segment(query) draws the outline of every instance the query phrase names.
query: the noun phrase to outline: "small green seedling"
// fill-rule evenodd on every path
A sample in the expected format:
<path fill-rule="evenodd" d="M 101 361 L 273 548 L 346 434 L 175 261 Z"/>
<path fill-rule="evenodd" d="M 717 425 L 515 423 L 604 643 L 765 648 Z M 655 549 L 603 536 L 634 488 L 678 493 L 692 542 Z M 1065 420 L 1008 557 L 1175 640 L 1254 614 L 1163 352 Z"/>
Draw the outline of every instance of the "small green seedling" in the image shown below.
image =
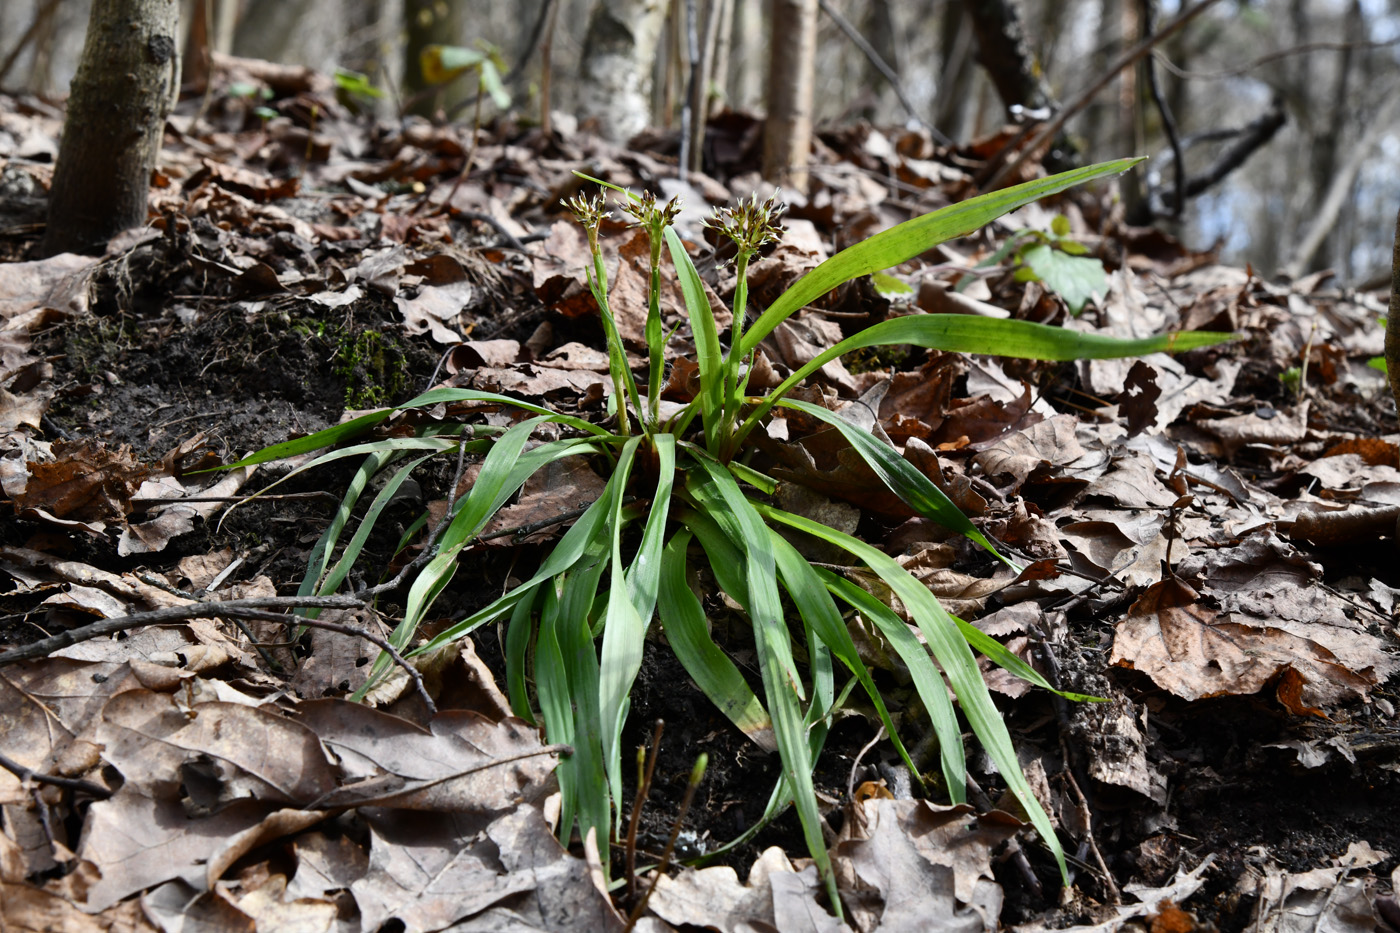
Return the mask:
<path fill-rule="evenodd" d="M 492 392 L 436 388 L 408 402 L 257 453 L 232 466 L 244 466 L 345 444 L 288 474 L 344 457 L 364 458 L 336 516 L 311 554 L 301 592 L 328 596 L 342 586 L 375 521 L 411 472 L 432 456 L 479 458 L 476 478 L 434 530 L 422 516 L 403 537 L 426 548 L 390 643 L 409 658 L 435 651 L 493 621 L 504 620 L 507 691 L 516 715 L 542 724 L 550 742 L 573 747 L 559 765 L 561 839 L 594 835 L 603 849 L 617 840 L 622 804 L 622 734 L 648 634 L 659 621 L 668 646 L 698 686 L 742 732 L 779 755 L 782 767 L 765 819 L 793 805 L 836 914 L 842 914 L 813 780 L 832 716 L 852 689 L 862 690 L 907 766 L 919 774 L 847 626 L 853 616 L 882 638 L 905 665 L 937 739 L 944 788 L 955 803 L 966 798 L 965 722 L 1065 873 L 1062 845 L 1020 768 L 1011 738 L 978 667 L 977 653 L 1043 689 L 1052 689 L 1042 675 L 976 627 L 949 614 L 929 589 L 884 550 L 777 506 L 775 480 L 751 464 L 749 437 L 785 408 L 834 428 L 853 454 L 916 513 L 966 536 L 1003 561 L 992 542 L 922 472 L 885 441 L 826 408 L 787 395 L 829 361 L 862 347 L 905 346 L 1048 360 L 1131 356 L 1199 347 L 1230 339 L 1230 334 L 1182 333 L 1126 341 L 1033 323 L 962 315 L 910 314 L 881 321 L 817 355 L 769 392 L 754 394 L 747 382 L 760 342 L 786 319 L 843 283 L 891 268 L 1038 198 L 1126 170 L 1140 160 L 1128 159 L 1082 168 L 981 196 L 906 222 L 843 250 L 803 276 L 753 320 L 748 320 L 746 269 L 761 247 L 778 237 L 782 204 L 756 199 L 717 211 L 710 225 L 737 247 L 732 330 L 722 335 L 697 269 L 672 225 L 680 206 L 628 194 L 621 207 L 651 239 L 646 373 L 633 373 L 612 313 L 598 230 L 608 213 L 603 198 L 579 196 L 567 203 L 587 232 L 591 255 L 586 277 L 598 307 L 610 363 L 608 414 L 590 420 Z M 484 607 L 420 640 L 418 630 L 486 525 L 534 473 L 567 457 L 591 457 L 607 474 L 605 488 L 535 567 L 516 570 L 523 581 Z M 660 311 L 660 265 L 666 253 L 676 268 L 698 369 L 698 391 L 676 412 L 659 401 L 667 340 Z M 742 646 L 756 662 L 762 685 L 756 692 L 726 649 L 715 641 L 693 582 L 703 572 L 751 622 L 752 639 Z M 894 594 L 913 623 L 827 564 L 813 564 L 788 540 L 794 533 L 835 547 Z M 380 488 L 338 560 L 331 562 L 360 498 L 377 481 Z M 520 413 L 508 429 L 479 423 L 482 405 Z M 357 698 L 401 670 L 382 655 Z M 365 439 L 365 434 L 409 409 L 422 409 L 390 433 Z M 552 439 L 533 438 L 549 422 Z"/>
<path fill-rule="evenodd" d="M 502 81 L 502 75 L 507 70 L 501 51 L 495 45 L 480 39 L 475 49 L 445 45 L 429 45 L 420 54 L 420 66 L 426 84 L 441 86 L 469 72 L 476 72 L 479 92 L 490 96 L 498 109 L 505 110 L 510 106 L 511 98 Z"/>
<path fill-rule="evenodd" d="M 991 256 L 976 265 L 977 270 L 995 267 L 1011 257 L 1016 281 L 1039 281 L 1064 300 L 1072 315 L 1077 316 L 1091 298 L 1107 294 L 1108 283 L 1102 260 L 1088 254 L 1088 248 L 1069 237 L 1070 223 L 1064 215 L 1055 215 L 1049 232 L 1027 229 L 1017 231 Z M 968 276 L 957 287 L 958 292 L 965 289 L 974 279 Z"/>
<path fill-rule="evenodd" d="M 333 76 L 336 96 L 341 103 L 357 113 L 370 109 L 374 102 L 385 97 L 384 92 L 373 84 L 368 75 L 354 70 L 338 67 Z"/>

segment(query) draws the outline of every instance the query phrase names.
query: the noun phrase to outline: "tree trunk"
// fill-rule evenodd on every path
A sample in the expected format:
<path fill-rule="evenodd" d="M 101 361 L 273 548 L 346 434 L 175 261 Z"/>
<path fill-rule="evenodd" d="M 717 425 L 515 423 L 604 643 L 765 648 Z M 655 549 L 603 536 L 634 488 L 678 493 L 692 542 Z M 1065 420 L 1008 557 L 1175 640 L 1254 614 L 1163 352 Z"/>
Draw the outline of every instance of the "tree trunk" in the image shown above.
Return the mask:
<path fill-rule="evenodd" d="M 1120 151 L 1130 153 L 1144 152 L 1146 142 L 1144 114 L 1145 101 L 1143 73 L 1145 62 L 1141 59 L 1120 72 L 1119 117 Z M 1128 172 L 1118 179 L 1125 215 L 1131 223 L 1144 224 L 1150 222 L 1142 180 L 1143 172 Z M 1122 0 L 1120 13 L 1124 48 L 1131 48 L 1143 38 L 1143 13 L 1138 0 Z"/>
<path fill-rule="evenodd" d="M 177 50 L 178 0 L 94 0 L 83 53 L 73 84 L 50 197 L 48 225 L 43 246 L 44 254 L 101 249 L 112 236 L 146 221 L 148 190 L 166 120 L 180 77 Z"/>
<path fill-rule="evenodd" d="M 648 118 L 654 61 L 667 5 L 661 0 L 596 0 L 588 23 L 580 69 L 579 110 L 581 118 L 596 120 L 598 132 L 610 140 L 622 142 L 644 129 Z"/>
<path fill-rule="evenodd" d="M 866 9 L 861 31 L 865 38 L 883 61 L 896 75 L 902 77 L 901 60 L 891 6 L 889 0 L 871 0 Z M 881 120 L 880 100 L 890 83 L 874 63 L 867 58 L 861 66 L 863 84 L 869 93 L 869 103 L 864 109 L 863 116 L 872 123 Z M 912 118 L 913 114 L 904 113 L 901 118 Z"/>
<path fill-rule="evenodd" d="M 967 139 L 972 121 L 975 98 L 973 86 L 975 76 L 971 53 L 974 36 L 970 21 L 961 3 L 946 3 L 940 19 L 940 66 L 934 123 L 945 135 L 956 143 Z"/>
<path fill-rule="evenodd" d="M 978 39 L 981 61 L 1006 107 L 1020 106 L 1032 110 L 1050 107 L 1052 98 L 1029 44 L 1019 13 L 1012 0 L 970 0 L 965 5 Z"/>
<path fill-rule="evenodd" d="M 1344 18 L 1343 32 L 1344 46 L 1339 55 L 1336 78 L 1329 105 L 1326 109 L 1327 123 L 1325 130 L 1313 138 L 1312 158 L 1308 160 L 1311 169 L 1314 204 L 1320 206 L 1338 169 L 1343 141 L 1350 143 L 1348 130 L 1358 122 L 1356 111 L 1352 104 L 1352 79 L 1358 57 L 1350 46 L 1364 44 L 1367 35 L 1360 0 L 1351 0 Z M 1334 228 L 1319 246 L 1310 268 L 1337 267 L 1345 263 L 1346 258 L 1338 246 L 1338 231 Z"/>
<path fill-rule="evenodd" d="M 1387 366 L 1388 380 L 1398 409 L 1400 409 L 1400 214 L 1398 214 L 1393 249 L 1391 290 L 1389 308 L 1387 319 L 1384 354 Z M 1400 529 L 1396 533 L 1400 537 Z"/>
<path fill-rule="evenodd" d="M 818 0 L 772 0 L 768 92 L 768 108 L 764 142 L 763 175 L 766 180 L 806 193 L 808 186 L 807 164 L 811 145 L 817 28 Z"/>

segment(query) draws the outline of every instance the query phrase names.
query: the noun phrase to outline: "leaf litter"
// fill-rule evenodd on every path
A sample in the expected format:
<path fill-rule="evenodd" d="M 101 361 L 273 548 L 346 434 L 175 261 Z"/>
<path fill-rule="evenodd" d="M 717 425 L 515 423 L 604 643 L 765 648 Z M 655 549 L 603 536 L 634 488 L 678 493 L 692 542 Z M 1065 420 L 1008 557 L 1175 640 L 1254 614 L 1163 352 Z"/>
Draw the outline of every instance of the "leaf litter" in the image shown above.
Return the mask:
<path fill-rule="evenodd" d="M 1369 929 L 1394 920 L 1398 834 L 1384 812 L 1397 784 L 1395 570 L 1377 546 L 1395 534 L 1400 468 L 1383 378 L 1365 363 L 1381 352 L 1383 296 L 1338 288 L 1323 274 L 1280 285 L 1121 222 L 1107 201 L 1081 194 L 1027 207 L 984 233 L 893 269 L 883 287 L 854 283 L 817 302 L 765 339 L 750 379 L 771 386 L 843 337 L 845 325 L 928 311 L 1013 316 L 1132 338 L 1175 328 L 1238 331 L 1241 343 L 1187 354 L 1057 365 L 929 353 L 858 355 L 830 363 L 798 396 L 882 435 L 1026 567 L 1010 572 L 889 497 L 835 431 L 796 411 L 778 411 L 757 445 L 784 483 L 785 507 L 881 545 L 957 611 L 1061 686 L 1105 701 L 1067 704 L 993 673 L 1033 788 L 1078 856 L 1074 886 L 1055 897 L 1046 858 L 985 760 L 970 762 L 983 791 L 956 808 L 911 797 L 911 781 L 858 705 L 842 711 L 818 785 L 828 800 L 831 849 L 852 929 Z M 17 647 L 104 619 L 289 593 L 326 517 L 316 498 L 335 474 L 302 475 L 225 515 L 245 491 L 288 474 L 285 464 L 219 475 L 198 470 L 425 389 L 436 364 L 438 383 L 601 412 L 608 370 L 582 274 L 588 244 L 556 204 L 579 189 L 575 168 L 633 188 L 676 186 L 667 156 L 501 124 L 485 133 L 461 185 L 466 129 L 410 123 L 383 132 L 345 112 L 309 73 L 268 129 L 221 94 L 202 123 L 182 109 L 162 157 L 149 228 L 116 239 L 102 258 L 32 259 L 11 239 L 0 272 L 0 483 L 16 517 L 0 540 L 2 643 Z M 325 627 L 296 634 L 293 618 L 187 618 L 82 641 L 15 664 L 0 653 L 0 923 L 22 928 L 180 930 L 195 922 L 248 930 L 622 929 L 625 915 L 598 885 L 598 841 L 555 842 L 554 749 L 509 711 L 490 634 L 420 665 L 427 705 L 403 671 L 373 706 L 348 703 L 378 651 L 355 632 L 386 632 L 399 605 L 324 608 Z M 827 255 L 833 230 L 855 238 L 974 191 L 962 163 L 917 133 L 863 127 L 828 138 L 809 197 L 793 197 L 787 239 L 752 265 L 751 294 L 759 304 Z M 703 855 L 751 824 L 774 774 L 767 750 L 697 705 L 682 676 L 656 666 L 639 681 L 632 721 L 671 720 L 637 854 L 661 847 L 695 752 L 725 753 L 690 816 L 688 855 Z M 638 928 L 835 930 L 814 871 L 781 821 L 724 864 L 681 868 L 661 879 Z M 502 511 L 445 614 L 468 612 L 601 491 L 588 465 L 562 460 Z M 1017 229 L 1063 229 L 1114 262 L 1077 319 L 1059 295 L 1003 266 L 955 291 L 960 278 Z M 641 363 L 647 272 L 640 234 L 613 222 L 602 236 L 619 330 Z M 0 151 L 0 176 L 46 185 L 50 169 L 33 154 L 59 131 L 53 112 L 0 97 L 15 151 Z M 690 182 L 689 198 L 717 205 L 761 189 L 750 153 L 735 147 Z M 921 733 L 902 665 L 876 632 L 852 631 L 912 739 Z M 667 271 L 661 307 L 675 358 L 664 398 L 681 405 L 696 392 L 678 286 Z M 703 243 L 697 202 L 683 220 L 722 329 L 734 275 Z M 396 499 L 444 509 L 449 476 L 401 488 Z M 709 605 L 717 638 L 729 636 L 725 606 Z M 326 363 L 348 346 L 362 350 L 336 372 Z M 322 114 L 313 129 L 295 104 L 309 99 Z M 389 568 L 393 541 L 368 543 Z M 399 397 L 366 396 L 402 378 Z M 483 410 L 487 424 L 510 425 L 509 413 Z"/>

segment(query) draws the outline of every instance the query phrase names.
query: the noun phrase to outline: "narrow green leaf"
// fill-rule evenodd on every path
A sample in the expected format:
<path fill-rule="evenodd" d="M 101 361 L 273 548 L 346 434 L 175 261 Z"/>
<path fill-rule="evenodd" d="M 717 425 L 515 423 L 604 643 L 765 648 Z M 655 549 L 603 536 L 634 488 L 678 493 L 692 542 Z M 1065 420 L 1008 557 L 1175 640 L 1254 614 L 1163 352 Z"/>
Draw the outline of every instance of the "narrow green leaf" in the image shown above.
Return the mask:
<path fill-rule="evenodd" d="M 748 602 L 744 555 L 709 513 L 700 508 L 682 510 L 678 517 L 701 543 L 720 588 L 742 605 Z"/>
<path fill-rule="evenodd" d="M 459 552 L 469 544 L 501 506 L 537 471 L 555 460 L 595 450 L 591 439 L 570 439 L 548 443 L 522 453 L 521 449 L 542 417 L 513 426 L 489 451 L 475 482 L 436 545 L 438 552 L 419 572 L 409 589 L 403 617 L 388 639 L 400 651 L 405 651 L 425 615 L 455 574 Z M 373 683 L 388 671 L 391 660 L 382 652 L 376 661 L 368 683 Z"/>
<path fill-rule="evenodd" d="M 1004 562 L 1011 563 L 1000 555 L 990 542 L 932 481 L 889 446 L 870 434 L 823 407 L 803 401 L 783 399 L 779 405 L 801 411 L 831 426 L 840 432 L 890 490 L 919 514 L 975 541 Z"/>
<path fill-rule="evenodd" d="M 805 518 L 755 502 L 754 507 L 766 517 L 840 546 L 870 567 L 895 593 L 915 620 L 953 688 L 965 717 L 1000 773 L 1055 856 L 1063 878 L 1068 878 L 1063 851 L 1048 818 L 1023 775 L 1004 721 L 991 698 L 966 638 L 932 593 L 890 557 L 865 542 Z M 959 740 L 953 739 L 940 749 L 950 792 L 956 800 L 961 798 L 965 772 Z"/>
<path fill-rule="evenodd" d="M 691 539 L 690 531 L 683 530 L 676 533 L 666 545 L 662 557 L 662 570 L 657 604 L 662 625 L 673 653 L 706 696 L 742 732 L 762 748 L 773 752 L 777 748 L 770 719 L 738 669 L 711 638 L 702 606 L 686 582 L 687 547 Z"/>
<path fill-rule="evenodd" d="M 867 694 L 899 755 L 913 774 L 918 774 L 890 717 L 882 696 L 861 658 L 848 629 L 816 569 L 783 536 L 769 529 L 779 576 L 805 626 L 850 670 Z"/>
<path fill-rule="evenodd" d="M 339 559 L 316 590 L 318 595 L 330 595 L 336 591 L 356 562 L 381 513 L 392 500 L 414 468 L 433 455 L 429 454 L 418 458 L 400 468 L 384 485 L 376 496 Z M 320 609 L 306 609 L 306 617 L 314 619 L 320 615 Z"/>
<path fill-rule="evenodd" d="M 377 424 L 381 423 L 394 413 L 392 408 L 364 415 L 304 437 L 273 445 L 225 466 L 220 469 L 233 469 L 283 459 L 339 443 L 344 440 L 357 436 Z"/>
<path fill-rule="evenodd" d="M 557 598 L 552 586 L 546 590 L 538 632 L 535 666 L 536 686 L 547 739 L 552 743 L 566 744 L 577 748 L 575 741 L 576 728 L 568 672 L 558 633 L 558 611 Z M 561 790 L 561 807 L 558 831 L 561 844 L 568 845 L 572 833 L 578 808 L 580 762 L 575 760 L 576 753 L 562 758 L 555 772 Z"/>
<path fill-rule="evenodd" d="M 791 655 L 786 631 L 764 626 L 755 621 L 754 630 L 766 697 L 785 778 L 792 790 L 793 801 L 798 813 L 808 851 L 826 885 L 829 897 L 838 917 L 842 915 L 841 904 L 824 839 L 812 776 L 815 765 L 807 740 L 807 733 L 795 688 L 800 682 L 793 682 L 784 667 L 784 655 Z M 751 593 L 761 588 L 751 585 Z"/>
<path fill-rule="evenodd" d="M 507 690 L 513 712 L 518 717 L 532 724 L 537 723 L 529 700 L 527 667 L 530 650 L 535 635 L 534 612 L 537 599 L 537 590 L 531 587 L 529 593 L 516 603 L 506 628 L 505 657 Z"/>
<path fill-rule="evenodd" d="M 627 590 L 638 614 L 642 619 L 649 620 L 654 612 L 660 576 L 660 559 L 674 486 L 676 459 L 676 437 L 670 434 L 654 434 L 652 440 L 657 461 L 658 481 L 652 500 L 641 543 L 627 574 Z"/>
<path fill-rule="evenodd" d="M 597 595 L 602 572 L 608 564 L 606 547 L 612 535 L 604 534 L 596 543 L 601 548 L 587 556 L 564 580 L 558 617 L 558 637 L 566 668 L 574 721 L 574 753 L 570 758 L 578 783 L 578 814 L 580 835 L 586 837 L 590 829 L 596 830 L 599 845 L 604 848 L 611 837 L 611 807 L 604 746 L 604 726 L 599 704 L 600 669 L 589 618 L 590 609 Z M 606 864 L 602 867 L 606 876 L 609 868 Z"/>
<path fill-rule="evenodd" d="M 410 656 L 428 653 L 469 634 L 478 627 L 502 615 L 515 607 L 517 603 L 544 582 L 572 568 L 606 530 L 609 512 L 606 496 L 594 502 L 558 542 L 536 572 L 530 579 L 472 615 L 448 627 L 423 645 L 411 652 Z"/>
<path fill-rule="evenodd" d="M 874 346 L 907 344 L 948 351 L 1056 361 L 1132 357 L 1157 352 L 1179 352 L 1236 339 L 1234 334 L 1210 332 L 1179 332 L 1147 338 L 1121 339 L 1024 321 L 995 319 L 955 314 L 932 314 L 898 317 L 875 324 L 829 348 L 795 371 L 759 403 L 733 442 L 738 444 L 783 396 L 826 363 L 850 351 Z"/>
<path fill-rule="evenodd" d="M 631 688 L 642 661 L 646 624 L 630 597 L 621 552 L 623 492 L 627 484 L 634 457 L 642 438 L 634 437 L 623 447 L 608 486 L 611 503 L 611 518 L 609 531 L 611 583 L 607 601 L 598 677 L 598 699 L 603 753 L 612 798 L 620 801 L 622 792 L 621 733 Z"/>
<path fill-rule="evenodd" d="M 726 532 L 735 546 L 744 552 L 748 600 L 745 604 L 755 628 L 768 632 L 767 643 L 777 656 L 793 691 L 799 699 L 806 700 L 806 694 L 791 654 L 780 596 L 777 589 L 775 562 L 765 524 L 726 468 L 698 448 L 686 445 L 708 479 L 708 484 L 695 475 L 687 475 L 688 489 L 697 501 Z"/>
<path fill-rule="evenodd" d="M 307 596 L 318 592 L 318 586 L 329 564 L 330 558 L 341 533 L 348 523 L 359 499 L 374 476 L 396 456 L 395 452 L 377 450 L 367 455 L 348 484 L 337 511 L 308 556 L 307 569 L 298 591 L 298 596 Z"/>
<path fill-rule="evenodd" d="M 1086 182 L 1125 171 L 1143 160 L 1139 158 L 1129 158 L 1088 166 L 975 197 L 908 221 L 870 237 L 838 253 L 802 277 L 778 298 L 744 335 L 740 348 L 742 356 L 747 357 L 772 330 L 789 316 L 836 287 L 859 276 L 883 270 L 908 260 L 943 242 L 972 233 L 994 219 L 1028 203 Z"/>
<path fill-rule="evenodd" d="M 719 416 L 722 406 L 723 374 L 724 361 L 713 312 L 701 279 L 678 234 L 668 227 L 665 236 L 682 291 L 696 348 L 700 382 L 700 411 L 706 434 L 706 449 L 713 453 L 717 452 Z M 678 425 L 678 433 L 683 433 L 686 424 Z"/>

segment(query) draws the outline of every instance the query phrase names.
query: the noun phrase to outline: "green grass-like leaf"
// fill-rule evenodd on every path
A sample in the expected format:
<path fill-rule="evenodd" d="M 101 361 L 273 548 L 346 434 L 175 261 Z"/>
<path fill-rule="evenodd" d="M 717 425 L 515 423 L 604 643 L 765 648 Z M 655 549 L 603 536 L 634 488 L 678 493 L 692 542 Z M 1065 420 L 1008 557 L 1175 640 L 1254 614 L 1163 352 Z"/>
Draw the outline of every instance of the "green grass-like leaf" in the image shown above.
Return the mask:
<path fill-rule="evenodd" d="M 1069 882 L 1063 851 L 1047 815 L 1032 792 L 1022 772 L 1004 722 L 991 698 L 965 635 L 930 591 L 895 561 L 875 547 L 816 522 L 760 504 L 754 505 L 764 516 L 841 547 L 869 567 L 889 586 L 913 617 L 958 698 L 960 706 L 973 731 L 1055 857 L 1065 883 Z M 965 792 L 965 769 L 960 734 L 954 721 L 951 730 L 930 707 L 929 711 L 939 737 L 945 778 L 954 801 L 961 801 Z M 938 698 L 920 694 L 926 705 Z"/>
<path fill-rule="evenodd" d="M 969 199 L 905 222 L 868 238 L 836 254 L 802 277 L 777 299 L 744 335 L 740 350 L 743 357 L 751 354 L 764 337 L 789 316 L 843 283 L 902 263 L 946 241 L 970 234 L 1000 216 L 1039 199 L 1096 179 L 1119 174 L 1141 162 L 1143 158 L 1129 158 L 1091 165 Z"/>

